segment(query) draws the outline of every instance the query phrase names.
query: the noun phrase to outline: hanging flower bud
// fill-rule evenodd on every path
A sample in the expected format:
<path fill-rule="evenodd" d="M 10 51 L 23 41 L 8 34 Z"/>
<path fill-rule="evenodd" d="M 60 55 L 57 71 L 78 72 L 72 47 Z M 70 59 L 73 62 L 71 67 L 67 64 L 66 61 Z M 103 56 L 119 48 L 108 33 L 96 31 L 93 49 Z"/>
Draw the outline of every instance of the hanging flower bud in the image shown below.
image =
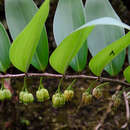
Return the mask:
<path fill-rule="evenodd" d="M 23 100 L 22 98 L 23 103 L 28 103 L 29 102 L 28 93 L 29 92 L 25 92 L 23 95 Z"/>
<path fill-rule="evenodd" d="M 19 93 L 19 97 L 20 101 L 23 101 L 23 97 L 26 92 L 24 91 L 22 91 Z"/>
<path fill-rule="evenodd" d="M 32 94 L 30 93 L 28 93 L 29 103 L 32 103 L 34 100 L 34 98 Z"/>
<path fill-rule="evenodd" d="M 117 108 L 118 107 L 120 106 L 121 102 L 121 98 L 117 95 L 113 94 L 115 95 L 112 96 L 113 106 Z"/>
<path fill-rule="evenodd" d="M 63 94 L 61 93 L 57 93 L 53 95 L 52 98 L 53 107 L 55 107 L 55 108 L 63 106 L 65 103 L 65 99 Z"/>
<path fill-rule="evenodd" d="M 50 98 L 48 90 L 44 88 L 41 89 L 36 92 L 37 101 L 38 100 L 40 102 L 42 102 L 49 99 Z"/>
<path fill-rule="evenodd" d="M 40 84 L 38 89 L 36 93 L 37 100 L 40 102 L 42 102 L 49 99 L 50 98 L 48 90 L 44 88 L 44 86 L 42 82 L 43 78 L 42 76 L 40 79 Z"/>
<path fill-rule="evenodd" d="M 26 91 L 23 95 L 23 101 L 22 99 L 23 103 L 29 103 L 33 102 L 34 98 L 32 94 L 27 92 Z"/>
<path fill-rule="evenodd" d="M 76 79 L 74 79 L 64 92 L 64 96 L 66 101 L 71 101 L 74 96 L 74 92 L 72 87 L 76 81 Z"/>
<path fill-rule="evenodd" d="M 102 83 L 95 88 L 93 90 L 93 96 L 94 96 L 98 99 L 102 97 L 103 96 L 103 92 L 104 88 L 105 87 L 109 85 L 109 82 L 104 82 L 106 83 Z"/>
<path fill-rule="evenodd" d="M 94 97 L 96 97 L 98 99 L 102 97 L 103 95 L 103 89 L 98 87 L 97 87 L 93 89 L 93 93 L 92 93 Z"/>
<path fill-rule="evenodd" d="M 12 95 L 12 94 L 9 89 L 4 89 L 3 92 L 6 100 L 7 99 L 11 99 Z"/>
<path fill-rule="evenodd" d="M 64 92 L 64 96 L 66 101 L 71 101 L 74 96 L 74 91 L 72 90 L 65 90 Z"/>
<path fill-rule="evenodd" d="M 87 105 L 91 104 L 92 100 L 92 95 L 90 93 L 86 92 L 85 91 L 82 95 L 82 104 Z"/>
<path fill-rule="evenodd" d="M 2 101 L 6 98 L 5 97 L 3 90 L 0 90 L 0 101 Z"/>
<path fill-rule="evenodd" d="M 28 92 L 27 87 L 26 79 L 27 80 L 26 78 L 28 77 L 24 77 L 24 85 L 22 91 L 20 92 L 19 97 L 20 101 L 21 101 L 26 104 L 29 103 L 33 102 L 34 100 L 34 98 L 32 94 Z"/>

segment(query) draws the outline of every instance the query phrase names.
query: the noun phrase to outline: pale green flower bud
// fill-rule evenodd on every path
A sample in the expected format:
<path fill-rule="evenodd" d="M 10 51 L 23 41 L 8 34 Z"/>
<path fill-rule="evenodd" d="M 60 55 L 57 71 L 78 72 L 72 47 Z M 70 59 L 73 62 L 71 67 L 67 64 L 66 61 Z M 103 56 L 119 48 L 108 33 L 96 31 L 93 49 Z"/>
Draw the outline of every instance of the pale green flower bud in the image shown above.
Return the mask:
<path fill-rule="evenodd" d="M 29 103 L 33 102 L 34 98 L 32 94 L 27 92 L 26 91 L 23 95 L 23 103 Z"/>
<path fill-rule="evenodd" d="M 92 95 L 86 92 L 85 91 L 82 95 L 82 104 L 87 105 L 91 104 L 92 100 Z"/>
<path fill-rule="evenodd" d="M 11 99 L 12 95 L 12 94 L 9 89 L 4 89 L 3 92 L 6 100 L 7 99 Z"/>
<path fill-rule="evenodd" d="M 41 89 L 36 92 L 37 101 L 38 100 L 40 102 L 42 102 L 49 99 L 50 98 L 48 90 L 44 88 Z"/>
<path fill-rule="evenodd" d="M 63 106 L 65 104 L 65 100 L 64 95 L 60 93 L 57 93 L 53 95 L 52 99 L 53 107 L 55 107 L 55 108 Z"/>
<path fill-rule="evenodd" d="M 32 103 L 34 100 L 34 98 L 32 94 L 30 93 L 28 93 L 29 103 Z"/>
<path fill-rule="evenodd" d="M 113 105 L 113 106 L 117 108 L 118 107 L 120 106 L 121 102 L 121 98 L 118 96 L 114 94 L 112 97 Z"/>
<path fill-rule="evenodd" d="M 64 96 L 66 101 L 71 101 L 74 96 L 74 91 L 72 90 L 65 90 L 64 92 Z"/>
<path fill-rule="evenodd" d="M 0 90 L 0 101 L 2 101 L 6 98 L 5 97 L 3 90 Z"/>
<path fill-rule="evenodd" d="M 99 87 L 93 89 L 93 96 L 97 98 L 98 99 L 102 97 L 103 95 L 103 93 L 102 88 L 97 88 Z"/>
<path fill-rule="evenodd" d="M 19 97 L 20 101 L 23 101 L 23 97 L 26 92 L 24 91 L 22 91 L 19 93 Z"/>

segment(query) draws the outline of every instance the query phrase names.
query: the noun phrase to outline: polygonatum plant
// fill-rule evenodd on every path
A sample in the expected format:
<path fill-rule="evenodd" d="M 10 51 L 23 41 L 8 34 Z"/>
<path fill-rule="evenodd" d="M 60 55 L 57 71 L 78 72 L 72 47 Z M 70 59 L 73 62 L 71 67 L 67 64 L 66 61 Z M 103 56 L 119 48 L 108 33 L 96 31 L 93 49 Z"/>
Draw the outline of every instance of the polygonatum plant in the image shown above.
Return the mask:
<path fill-rule="evenodd" d="M 97 76 L 101 76 L 104 69 L 112 76 L 117 75 L 121 71 L 124 61 L 126 54 L 126 49 L 130 44 L 130 35 L 129 31 L 126 35 L 124 29 L 130 30 L 130 26 L 127 25 L 121 21 L 119 17 L 114 10 L 108 0 L 87 0 L 84 6 L 82 0 L 59 0 L 57 8 L 55 13 L 53 25 L 54 35 L 57 47 L 52 53 L 50 57 L 49 56 L 47 35 L 45 25 L 46 20 L 48 16 L 49 12 L 50 0 L 45 0 L 38 10 L 36 6 L 32 0 L 5 0 L 5 11 L 7 24 L 13 41 L 10 48 L 10 41 L 6 32 L 2 24 L 0 24 L 0 72 L 6 72 L 10 65 L 10 62 L 18 69 L 23 72 L 27 73 L 31 63 L 37 70 L 44 71 L 48 64 L 48 58 L 52 68 L 58 72 L 58 73 L 65 74 L 68 67 L 70 65 L 74 71 L 79 72 L 83 71 L 86 68 L 88 49 L 93 57 L 89 63 L 89 67 L 92 72 Z M 130 82 L 129 76 L 130 72 L 129 66 L 124 72 L 124 75 L 127 81 Z M 128 51 L 128 58 L 130 57 L 129 50 Z"/>

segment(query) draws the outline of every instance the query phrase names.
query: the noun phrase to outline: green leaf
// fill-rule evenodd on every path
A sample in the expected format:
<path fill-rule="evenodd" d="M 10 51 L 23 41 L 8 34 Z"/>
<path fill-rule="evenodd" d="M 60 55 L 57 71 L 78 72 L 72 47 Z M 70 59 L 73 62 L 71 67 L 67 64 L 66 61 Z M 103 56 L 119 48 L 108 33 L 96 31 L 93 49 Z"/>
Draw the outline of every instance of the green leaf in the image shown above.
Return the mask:
<path fill-rule="evenodd" d="M 100 51 L 111 43 L 115 41 L 125 35 L 124 29 L 119 27 L 113 26 L 97 26 L 92 32 L 89 36 L 87 42 L 88 40 L 88 47 L 92 55 L 93 56 L 94 56 Z M 86 17 L 87 22 L 88 22 L 95 19 L 103 17 L 111 17 L 116 19 L 120 21 L 120 19 L 112 7 L 109 1 L 110 0 L 87 0 L 86 3 L 85 7 Z M 106 66 L 105 69 L 110 75 L 117 75 L 120 71 L 124 63 L 126 52 L 125 50 L 122 52 Z"/>
<path fill-rule="evenodd" d="M 45 0 L 45 1 L 42 5 L 38 11 L 29 23 L 24 29 L 17 37 L 13 42 L 10 49 L 10 57 L 11 61 L 15 67 L 24 72 L 28 72 L 27 71 L 31 62 L 33 56 L 36 50 L 38 43 L 40 39 L 41 33 L 46 20 L 49 12 L 49 0 Z"/>
<path fill-rule="evenodd" d="M 111 18 L 103 18 L 95 20 L 94 20 L 86 24 L 85 24 L 79 28 L 68 35 L 55 50 L 52 54 L 49 61 L 50 61 L 51 66 L 58 72 L 64 74 L 67 68 L 71 61 L 78 52 L 84 43 L 84 42 L 95 26 L 105 25 L 109 25 L 118 26 L 130 29 L 130 27 L 115 19 Z"/>
<path fill-rule="evenodd" d="M 130 66 L 128 66 L 124 71 L 124 76 L 126 80 L 130 83 Z"/>
<path fill-rule="evenodd" d="M 7 72 L 5 71 L 9 68 L 10 64 L 9 55 L 10 41 L 8 37 L 8 33 L 7 35 L 5 28 L 4 30 L 4 26 L 0 23 L 0 71 L 3 72 Z"/>
<path fill-rule="evenodd" d="M 34 0 L 5 0 L 5 9 L 7 24 L 8 24 L 9 30 L 13 39 L 13 40 L 22 32 L 26 25 L 30 22 L 32 18 L 36 13 L 38 10 L 38 9 L 33 1 Z M 48 58 L 49 52 L 48 47 L 48 43 L 46 29 L 44 26 L 40 39 L 38 46 L 34 56 L 33 57 L 32 61 L 32 65 L 39 70 L 44 70 L 48 63 Z"/>
<path fill-rule="evenodd" d="M 128 59 L 130 65 L 130 45 L 128 48 Z"/>
<path fill-rule="evenodd" d="M 60 44 L 62 40 L 66 37 L 73 31 L 82 25 L 85 24 L 85 19 L 84 8 L 82 2 L 82 0 L 59 0 L 59 2 L 56 11 L 54 19 L 53 28 L 54 32 L 54 36 L 56 41 L 57 47 Z M 76 71 L 81 71 L 85 68 L 86 64 L 87 56 L 87 42 L 85 41 L 82 47 L 79 51 L 78 53 L 73 59 L 70 64 L 71 67 Z"/>
<path fill-rule="evenodd" d="M 91 70 L 95 75 L 100 76 L 105 66 L 111 62 L 115 57 L 127 47 L 128 47 L 129 44 L 130 46 L 130 32 L 118 40 L 109 45 L 98 53 L 97 55 L 93 57 L 89 63 L 89 66 Z M 130 26 L 129 29 L 130 31 Z"/>

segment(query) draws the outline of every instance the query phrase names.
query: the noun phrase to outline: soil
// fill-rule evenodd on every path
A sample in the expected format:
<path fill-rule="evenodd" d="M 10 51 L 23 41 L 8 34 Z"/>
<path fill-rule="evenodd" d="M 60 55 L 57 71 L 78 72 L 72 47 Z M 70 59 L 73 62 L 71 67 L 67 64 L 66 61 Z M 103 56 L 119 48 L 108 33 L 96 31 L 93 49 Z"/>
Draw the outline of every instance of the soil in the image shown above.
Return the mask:
<path fill-rule="evenodd" d="M 74 90 L 75 94 L 74 98 L 71 102 L 67 103 L 62 107 L 56 109 L 52 107 L 51 99 L 43 103 L 38 103 L 35 97 L 35 102 L 27 105 L 22 104 L 18 100 L 18 95 L 22 88 L 23 84 L 23 79 L 13 79 L 10 84 L 9 84 L 13 91 L 13 96 L 11 101 L 0 102 L 0 130 L 93 130 L 99 123 L 106 112 L 111 102 L 111 97 L 115 92 L 118 84 L 112 84 L 105 88 L 104 96 L 100 99 L 93 98 L 93 102 L 89 105 L 85 106 L 81 105 L 81 96 L 84 91 L 88 88 L 92 81 L 90 80 L 77 80 L 74 86 Z M 100 130 L 120 130 L 122 125 L 126 124 L 126 110 L 123 95 L 122 98 L 122 103 L 116 110 L 113 106 L 109 114 L 108 113 L 106 118 Z M 112 5 L 118 14 L 125 23 L 130 23 L 130 17 L 129 0 L 111 0 Z M 52 24 L 55 11 L 58 0 L 51 0 L 51 8 L 49 16 L 47 20 L 46 25 L 48 32 L 49 41 L 50 53 L 54 50 L 55 46 L 55 42 L 53 34 Z M 59 80 L 50 78 L 45 78 L 43 82 L 44 86 L 48 89 L 51 97 L 56 92 Z M 32 92 L 34 96 L 39 84 L 39 78 L 29 78 L 27 82 L 28 82 L 28 88 L 30 92 Z M 0 2 L 0 19 L 5 26 L 8 32 L 8 29 L 5 20 L 4 9 L 4 5 L 2 0 Z M 64 80 L 62 87 L 62 92 L 72 81 L 70 80 Z M 20 73 L 19 71 L 11 67 L 8 71 L 8 73 Z M 49 65 L 46 72 L 55 73 Z M 82 73 L 87 74 L 91 74 L 87 67 Z M 42 1 L 40 0 L 34 0 L 39 7 Z M 31 72 L 39 72 L 32 67 L 28 70 Z M 75 74 L 70 67 L 67 73 Z M 129 126 L 123 130 L 130 130 L 130 124 L 127 125 Z M 105 73 L 104 74 L 105 76 L 109 76 Z M 122 75 L 117 76 L 122 78 Z"/>

